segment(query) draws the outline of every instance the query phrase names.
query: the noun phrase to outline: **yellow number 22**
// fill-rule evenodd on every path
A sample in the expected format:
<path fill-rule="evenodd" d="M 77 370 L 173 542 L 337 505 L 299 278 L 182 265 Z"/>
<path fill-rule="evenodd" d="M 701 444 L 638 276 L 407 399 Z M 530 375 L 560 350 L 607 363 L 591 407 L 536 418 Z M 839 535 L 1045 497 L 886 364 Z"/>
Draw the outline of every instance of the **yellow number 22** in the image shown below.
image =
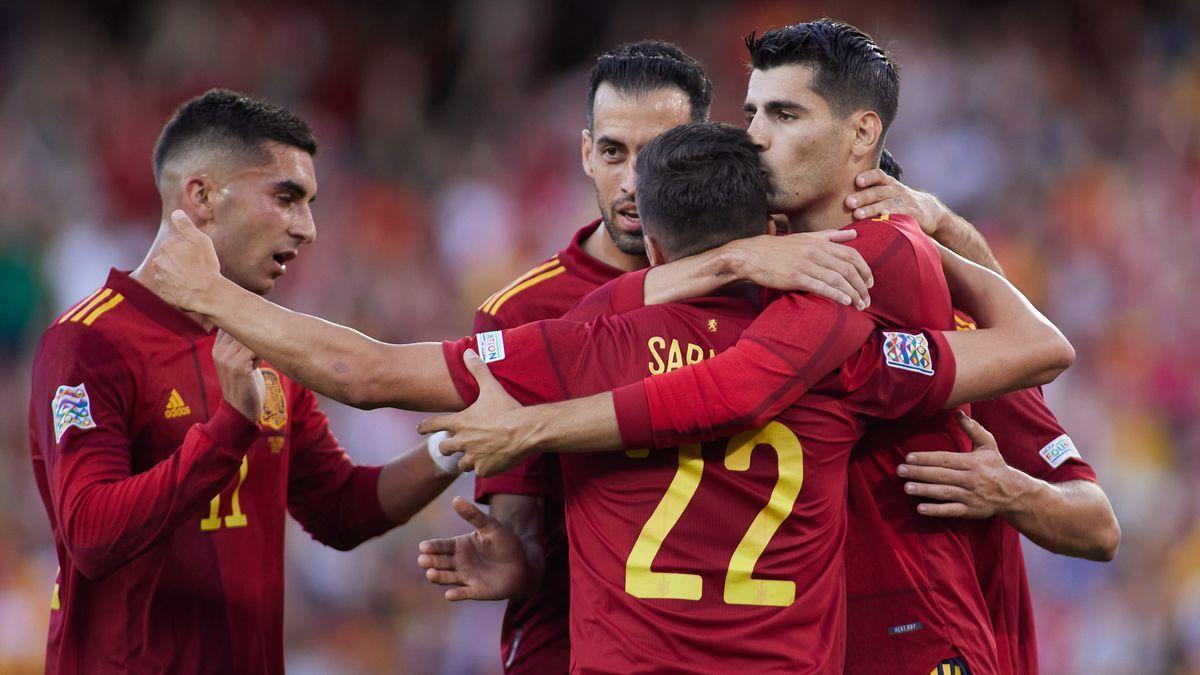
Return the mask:
<path fill-rule="evenodd" d="M 789 606 L 795 600 L 795 583 L 791 581 L 756 579 L 752 575 L 758 560 L 784 520 L 789 516 L 803 484 L 803 451 L 799 440 L 791 430 L 776 421 L 760 429 L 735 435 L 727 444 L 724 463 L 726 469 L 733 471 L 748 471 L 753 450 L 761 444 L 775 448 L 778 458 L 778 478 L 767 503 L 757 515 L 732 555 L 724 584 L 724 602 L 731 604 L 773 606 Z M 666 493 L 641 531 L 627 560 L 625 587 L 628 593 L 640 598 L 701 599 L 702 578 L 695 574 L 653 572 L 651 566 L 666 537 L 682 515 L 698 488 L 704 466 L 700 446 L 692 444 L 679 447 L 679 467 Z"/>

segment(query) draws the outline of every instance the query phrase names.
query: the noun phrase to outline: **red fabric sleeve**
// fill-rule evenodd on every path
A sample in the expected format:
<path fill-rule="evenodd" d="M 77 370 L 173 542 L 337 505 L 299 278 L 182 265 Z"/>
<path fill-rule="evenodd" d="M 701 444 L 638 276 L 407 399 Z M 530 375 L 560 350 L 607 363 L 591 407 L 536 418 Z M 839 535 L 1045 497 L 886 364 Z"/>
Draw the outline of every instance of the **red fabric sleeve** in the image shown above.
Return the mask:
<path fill-rule="evenodd" d="M 379 500 L 377 486 L 381 466 L 356 466 L 331 432 L 326 415 L 318 408 L 315 395 L 307 389 L 295 385 L 298 393 L 291 402 L 290 439 L 292 447 L 289 471 L 287 500 L 289 512 L 314 539 L 337 550 L 348 550 L 371 538 L 382 534 L 398 524 L 386 517 Z"/>
<path fill-rule="evenodd" d="M 577 321 L 552 320 L 533 323 L 498 332 L 486 339 L 497 340 L 502 346 L 504 357 L 488 363 L 489 369 L 510 394 L 526 405 L 567 398 L 567 376 L 578 368 L 578 359 L 586 347 L 588 325 Z M 550 461 L 538 452 L 518 465 L 494 477 L 475 477 L 475 500 L 486 504 L 494 494 L 516 494 L 534 496 L 547 496 L 553 488 L 549 479 Z M 452 380 L 466 404 L 470 405 L 478 396 L 478 384 L 462 362 L 462 355 L 468 349 L 478 349 L 478 336 L 443 342 L 443 352 Z"/>
<path fill-rule="evenodd" d="M 972 403 L 972 416 L 994 435 L 999 449 L 1008 464 L 1034 477 L 1054 483 L 1076 480 L 1099 482 L 1094 470 L 1078 453 L 1065 430 L 1046 404 L 1040 388 L 1030 388 L 987 401 Z"/>
<path fill-rule="evenodd" d="M 876 331 L 858 352 L 830 377 L 813 388 L 814 392 L 827 393 L 840 399 L 844 406 L 861 416 L 885 419 L 894 419 L 911 414 L 926 416 L 939 412 L 948 400 L 955 380 L 956 364 L 953 353 L 941 331 Z"/>
<path fill-rule="evenodd" d="M 635 383 L 614 392 L 621 436 L 637 448 L 649 439 L 651 447 L 667 447 L 687 442 L 705 441 L 761 426 L 792 404 L 814 384 L 859 350 L 876 325 L 925 325 L 924 314 L 936 301 L 950 306 L 944 280 L 935 278 L 940 272 L 931 268 L 936 252 L 908 219 L 898 223 L 878 221 L 855 223 L 858 237 L 848 243 L 861 253 L 881 283 L 872 288 L 872 305 L 863 313 L 811 295 L 790 293 L 779 295 L 747 329 L 733 348 L 701 363 Z M 637 399 L 644 394 L 649 415 L 636 409 Z"/>
<path fill-rule="evenodd" d="M 133 376 L 119 352 L 97 332 L 71 325 L 48 332 L 35 359 L 31 397 L 31 432 L 43 454 L 55 516 L 64 542 L 75 566 L 89 579 L 103 578 L 172 533 L 183 520 L 193 516 L 237 474 L 246 450 L 258 436 L 259 428 L 224 401 L 209 421 L 191 426 L 179 448 L 149 470 L 133 475 L 131 465 L 131 441 L 125 432 L 136 402 Z M 61 387 L 83 394 L 55 408 L 55 398 Z M 70 426 L 60 425 L 61 437 L 56 437 L 55 420 L 77 423 Z"/>
<path fill-rule="evenodd" d="M 570 310 L 561 317 L 565 320 L 582 321 L 586 322 L 600 316 L 608 316 L 620 314 L 644 307 L 644 281 L 649 268 L 627 273 L 601 286 L 584 297 Z"/>

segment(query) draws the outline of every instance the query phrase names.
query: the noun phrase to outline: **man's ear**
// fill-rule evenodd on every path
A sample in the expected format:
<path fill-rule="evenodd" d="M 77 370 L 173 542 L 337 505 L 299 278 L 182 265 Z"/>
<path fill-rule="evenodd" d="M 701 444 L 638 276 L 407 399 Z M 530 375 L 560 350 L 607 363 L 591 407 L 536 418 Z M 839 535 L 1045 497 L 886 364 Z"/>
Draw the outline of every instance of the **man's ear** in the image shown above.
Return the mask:
<path fill-rule="evenodd" d="M 850 118 L 851 129 L 854 134 L 851 145 L 851 152 L 855 159 L 860 159 L 866 157 L 877 157 L 883 140 L 883 126 L 878 114 L 873 111 L 859 111 L 852 114 Z"/>
<path fill-rule="evenodd" d="M 594 146 L 591 132 L 588 128 L 581 131 L 581 151 L 582 165 L 586 175 L 594 178 L 594 174 L 591 163 Z"/>
<path fill-rule="evenodd" d="M 662 248 L 658 241 L 651 235 L 647 233 L 643 235 L 644 242 L 647 256 L 650 266 L 654 266 L 663 264 L 667 262 L 666 257 Z"/>
<path fill-rule="evenodd" d="M 215 187 L 209 177 L 203 174 L 195 173 L 184 178 L 181 193 L 181 206 L 193 220 L 198 228 L 202 228 L 213 220 L 215 204 Z"/>

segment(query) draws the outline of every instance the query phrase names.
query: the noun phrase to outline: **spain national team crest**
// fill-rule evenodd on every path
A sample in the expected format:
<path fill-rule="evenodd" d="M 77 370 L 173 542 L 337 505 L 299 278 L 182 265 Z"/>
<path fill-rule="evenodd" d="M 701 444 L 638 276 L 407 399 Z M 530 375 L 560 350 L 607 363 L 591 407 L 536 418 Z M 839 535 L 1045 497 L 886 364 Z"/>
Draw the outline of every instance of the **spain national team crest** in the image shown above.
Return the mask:
<path fill-rule="evenodd" d="M 96 427 L 90 408 L 90 401 L 84 383 L 73 386 L 59 386 L 52 401 L 52 412 L 56 442 L 60 441 L 65 432 L 71 427 L 77 427 L 84 430 Z"/>
<path fill-rule="evenodd" d="M 934 370 L 927 338 L 922 334 L 910 334 L 884 331 L 883 352 L 887 366 L 894 367 L 927 375 L 934 375 Z"/>
<path fill-rule="evenodd" d="M 279 374 L 275 371 L 267 368 L 262 368 L 261 371 L 265 385 L 263 410 L 259 420 L 263 427 L 278 431 L 283 429 L 287 421 L 287 405 L 285 396 L 282 388 Z"/>

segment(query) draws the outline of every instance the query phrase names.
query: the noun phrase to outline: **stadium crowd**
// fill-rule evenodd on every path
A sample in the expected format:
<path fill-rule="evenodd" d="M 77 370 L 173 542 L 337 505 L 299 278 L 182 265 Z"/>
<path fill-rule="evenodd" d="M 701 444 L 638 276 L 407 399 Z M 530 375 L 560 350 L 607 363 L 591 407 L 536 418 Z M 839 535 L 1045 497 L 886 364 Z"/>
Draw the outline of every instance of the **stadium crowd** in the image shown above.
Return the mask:
<path fill-rule="evenodd" d="M 148 156 L 164 119 L 177 103 L 214 85 L 237 89 L 280 102 L 313 122 L 319 141 L 318 245 L 306 249 L 271 298 L 396 343 L 466 334 L 473 309 L 487 294 L 556 249 L 595 213 L 594 194 L 578 163 L 587 70 L 594 54 L 623 41 L 654 36 L 674 41 L 705 63 L 715 84 L 714 119 L 738 122 L 745 77 L 743 33 L 829 13 L 861 26 L 893 51 L 904 70 L 901 108 L 887 145 L 905 168 L 905 183 L 933 192 L 984 231 L 1010 277 L 1071 339 L 1079 355 L 1076 366 L 1047 389 L 1047 398 L 1104 484 L 1124 529 L 1120 556 L 1108 566 L 1054 555 L 1026 546 L 1045 673 L 1200 673 L 1200 382 L 1190 352 L 1200 341 L 1200 314 L 1187 296 L 1200 279 L 1200 13 L 1184 7 L 1149 10 L 1126 2 L 977 10 L 944 3 L 861 3 L 853 8 L 791 3 L 646 7 L 644 3 L 545 3 L 511 0 L 388 7 L 176 2 L 102 6 L 86 12 L 54 4 L 0 7 L 0 408 L 0 673 L 40 671 L 56 556 L 30 470 L 26 416 L 32 346 L 50 318 L 103 282 L 110 265 L 131 269 L 153 236 L 159 212 Z M 451 495 L 471 493 L 468 476 L 406 527 L 347 555 L 325 550 L 295 528 L 287 539 L 286 655 L 290 672 L 499 672 L 496 640 L 502 606 L 445 602 L 416 566 L 416 542 L 463 529 L 447 505 Z M 360 462 L 382 462 L 415 441 L 416 415 L 391 410 L 366 413 L 330 403 L 325 406 L 343 443 Z"/>

